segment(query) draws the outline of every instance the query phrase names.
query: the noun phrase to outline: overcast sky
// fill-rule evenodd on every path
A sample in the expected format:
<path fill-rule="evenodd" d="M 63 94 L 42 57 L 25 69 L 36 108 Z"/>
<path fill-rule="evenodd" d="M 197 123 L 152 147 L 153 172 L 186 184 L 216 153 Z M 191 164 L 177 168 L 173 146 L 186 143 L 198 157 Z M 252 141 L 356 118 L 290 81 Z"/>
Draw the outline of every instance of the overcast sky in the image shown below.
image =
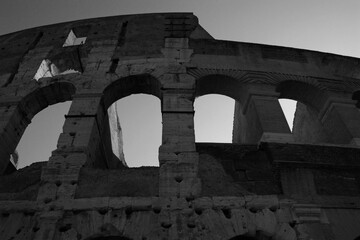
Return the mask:
<path fill-rule="evenodd" d="M 115 15 L 160 12 L 193 12 L 199 19 L 200 23 L 211 35 L 217 39 L 285 46 L 333 53 L 347 56 L 360 57 L 360 0 L 200 0 L 180 0 L 174 1 L 164 0 L 64 0 L 0 0 L 0 35 L 32 27 L 74 20 Z M 161 127 L 160 104 L 159 100 L 151 96 L 131 96 L 119 102 L 120 119 L 124 132 L 125 156 L 130 166 L 157 165 L 158 146 L 161 140 Z M 57 138 L 69 104 L 62 104 L 62 106 L 54 105 L 39 113 L 28 128 L 19 146 L 20 166 L 24 166 L 34 161 L 46 161 L 50 155 L 50 151 L 55 149 Z M 233 100 L 222 96 L 205 96 L 196 100 L 195 104 L 196 118 L 195 126 L 197 141 L 231 142 L 233 111 Z M 201 131 L 200 126 L 207 128 Z M 51 133 L 52 129 L 58 133 Z M 53 136 L 52 141 L 48 136 Z"/>

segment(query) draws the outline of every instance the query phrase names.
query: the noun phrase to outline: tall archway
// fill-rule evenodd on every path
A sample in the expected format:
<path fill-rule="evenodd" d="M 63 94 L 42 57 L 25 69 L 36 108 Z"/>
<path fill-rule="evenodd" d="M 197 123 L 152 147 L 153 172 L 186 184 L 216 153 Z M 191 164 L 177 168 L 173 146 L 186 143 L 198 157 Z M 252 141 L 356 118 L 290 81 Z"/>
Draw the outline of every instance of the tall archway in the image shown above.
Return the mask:
<path fill-rule="evenodd" d="M 161 113 L 161 104 L 158 98 L 148 94 L 133 94 L 116 101 L 116 107 L 121 128 L 123 140 L 123 149 L 125 161 L 129 167 L 152 166 L 159 166 L 158 153 L 159 146 L 161 145 L 162 132 Z"/>
<path fill-rule="evenodd" d="M 196 80 L 196 98 L 200 98 L 202 96 L 210 94 L 217 94 L 225 96 L 231 98 L 235 100 L 235 107 L 233 107 L 233 118 L 234 116 L 232 135 L 232 142 L 237 142 L 236 138 L 244 132 L 239 128 L 238 121 L 235 120 L 236 108 L 242 108 L 245 101 L 247 88 L 238 81 L 234 78 L 224 75 L 213 74 L 215 75 L 208 75 L 200 78 Z M 228 107 L 232 105 L 231 100 L 227 102 Z"/>
<path fill-rule="evenodd" d="M 24 132 L 16 148 L 19 157 L 17 168 L 19 169 L 29 165 L 35 162 L 45 161 L 51 156 L 51 152 L 56 149 L 57 140 L 62 130 L 65 120 L 65 116 L 69 110 L 71 101 L 65 101 L 67 102 L 57 103 L 50 106 L 37 113 L 34 117 Z"/>
<path fill-rule="evenodd" d="M 3 103 L 1 108 L 4 113 L 1 117 L 5 124 L 0 133 L 2 143 L 0 146 L 0 173 L 2 173 L 11 165 L 10 158 L 11 154 L 14 152 L 25 130 L 33 118 L 36 114 L 50 105 L 71 100 L 73 95 L 75 92 L 75 88 L 73 84 L 66 82 L 58 82 L 37 89 L 25 96 L 19 103 L 15 105 Z"/>
<path fill-rule="evenodd" d="M 161 90 L 161 83 L 151 75 L 146 74 L 144 75 L 137 75 L 119 79 L 107 86 L 104 92 L 103 102 L 106 109 L 112 108 L 116 105 L 118 105 L 117 110 L 118 117 L 120 122 L 125 121 L 130 121 L 127 117 L 131 114 L 133 118 L 137 117 L 130 112 L 132 110 L 138 113 L 137 108 L 141 106 L 136 104 L 140 101 L 144 105 L 150 106 L 149 103 L 152 102 L 153 109 L 147 113 L 151 114 L 159 115 L 160 104 L 158 100 L 156 104 L 150 98 L 150 102 L 142 101 L 147 94 L 147 99 L 149 99 L 149 95 L 157 98 L 161 101 L 162 97 Z M 120 135 L 118 138 L 117 143 L 113 143 L 113 153 L 114 151 L 114 145 L 121 145 L 117 151 L 125 146 L 132 146 L 133 150 L 136 146 L 137 142 L 130 143 L 130 138 L 134 139 L 133 131 L 129 133 L 130 129 L 125 129 L 126 139 L 128 142 L 124 143 Z M 143 121 L 142 126 L 147 125 L 148 129 L 153 128 L 150 130 L 159 129 L 156 130 L 159 134 L 157 138 L 161 137 L 161 121 L 154 127 L 154 125 L 145 124 L 146 120 L 146 116 L 143 116 Z M 154 164 L 154 160 L 149 162 L 135 161 L 130 161 L 129 166 L 152 165 L 159 165 L 157 159 L 157 164 Z M 110 136 L 116 131 L 111 125 L 109 134 Z M 149 131 L 144 130 L 143 134 L 151 138 Z M 135 119 L 131 122 L 132 127 L 138 127 L 141 125 L 135 125 Z M 137 134 L 137 140 L 132 140 L 140 142 L 141 134 Z M 137 152 L 140 153 L 141 146 L 138 146 Z M 129 100 L 134 99 L 135 97 L 135 102 L 130 103 Z M 123 104 L 127 102 L 128 102 L 127 107 Z M 113 118 L 108 111 L 109 117 Z M 158 152 L 158 145 L 156 148 L 156 152 Z M 159 108 L 153 106 L 155 105 L 159 106 Z M 143 143 L 143 147 L 147 146 Z M 137 158 L 135 156 L 129 158 Z M 140 130 L 139 127 L 136 131 Z M 123 115 L 129 115 L 124 117 Z M 122 129 L 125 126 L 121 126 Z M 157 143 L 157 140 L 153 141 Z"/>

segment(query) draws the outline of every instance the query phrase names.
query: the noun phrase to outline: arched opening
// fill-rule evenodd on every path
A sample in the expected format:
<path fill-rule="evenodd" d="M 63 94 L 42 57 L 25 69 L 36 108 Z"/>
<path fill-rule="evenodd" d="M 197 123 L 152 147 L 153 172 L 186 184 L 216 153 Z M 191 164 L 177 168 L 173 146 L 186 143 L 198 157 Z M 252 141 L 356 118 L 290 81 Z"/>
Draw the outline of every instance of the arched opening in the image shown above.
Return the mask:
<path fill-rule="evenodd" d="M 196 142 L 207 142 L 232 143 L 232 130 L 234 112 L 235 100 L 229 97 L 217 94 L 210 94 L 196 98 L 194 105 L 195 113 L 194 119 L 195 129 L 195 136 Z"/>
<path fill-rule="evenodd" d="M 315 86 L 308 83 L 301 82 L 290 80 L 282 82 L 277 86 L 276 91 L 280 93 L 279 98 L 283 98 L 298 101 L 319 111 L 320 111 L 327 101 L 328 97 L 324 91 Z"/>
<path fill-rule="evenodd" d="M 124 97 L 134 94 L 140 93 L 153 95 L 157 97 L 161 100 L 162 99 L 161 88 L 161 84 L 159 80 L 148 74 L 139 75 L 131 76 L 119 79 L 115 81 L 105 88 L 104 92 L 104 98 L 103 96 L 104 104 L 106 109 L 116 101 Z"/>
<path fill-rule="evenodd" d="M 57 82 L 41 88 L 39 88 L 30 93 L 21 100 L 19 104 L 13 106 L 9 104 L 5 109 L 6 114 L 0 118 L 7 123 L 0 135 L 2 142 L 0 149 L 0 174 L 5 172 L 9 173 L 8 170 L 11 163 L 11 156 L 14 152 L 26 128 L 32 121 L 34 116 L 42 110 L 54 104 L 71 100 L 73 95 L 75 92 L 75 88 L 71 83 L 63 82 Z M 19 154 L 20 159 L 26 157 L 21 154 Z"/>
<path fill-rule="evenodd" d="M 277 86 L 276 91 L 280 93 L 279 101 L 294 137 L 294 141 L 312 143 L 323 142 L 330 142 L 330 137 L 326 131 L 319 118 L 319 113 L 320 111 L 326 103 L 328 97 L 325 92 L 317 87 L 310 84 L 291 80 L 282 82 Z"/>
<path fill-rule="evenodd" d="M 109 85 L 104 91 L 104 95 L 103 99 L 105 107 L 107 108 L 110 122 L 110 133 L 112 141 L 112 148 L 115 155 L 121 155 L 124 151 L 125 164 L 131 167 L 148 166 L 159 166 L 158 155 L 158 150 L 161 143 L 161 106 L 160 102 L 162 98 L 161 93 L 161 83 L 155 78 L 148 74 L 142 75 L 132 76 L 120 79 Z M 109 111 L 111 108 L 115 109 L 119 124 L 115 129 L 111 119 L 115 119 Z M 114 138 L 114 132 L 118 136 Z"/>
<path fill-rule="evenodd" d="M 161 145 L 161 131 L 162 127 L 161 120 L 161 108 L 160 101 L 158 98 L 148 94 L 133 94 L 135 95 L 128 96 L 116 101 L 118 118 L 120 123 L 123 140 L 123 151 L 126 163 L 129 167 L 152 166 L 159 166 L 158 153 L 159 146 Z"/>
<path fill-rule="evenodd" d="M 196 99 L 194 107 L 195 107 L 195 135 L 196 141 L 234 142 L 234 135 L 240 135 L 241 130 L 238 130 L 234 115 L 236 106 L 242 106 L 245 99 L 246 91 L 245 87 L 235 79 L 231 77 L 223 75 L 207 75 L 196 80 Z M 215 120 L 214 122 L 209 122 L 209 118 Z M 220 113 L 214 113 L 214 111 L 220 111 Z M 209 135 L 215 137 L 205 137 Z M 204 99 L 199 97 L 204 96 Z M 224 133 L 220 131 L 226 131 Z M 229 135 L 232 137 L 229 139 Z"/>
<path fill-rule="evenodd" d="M 236 100 L 242 102 L 245 95 L 244 93 L 245 91 L 244 87 L 235 79 L 231 77 L 223 75 L 210 75 L 197 79 L 196 84 L 196 98 L 208 94 L 219 94 L 227 96 Z"/>
<path fill-rule="evenodd" d="M 26 129 L 18 144 L 16 148 L 18 153 L 18 163 L 17 168 L 19 169 L 29 165 L 35 162 L 47 161 L 51 155 L 51 152 L 56 149 L 57 140 L 59 136 L 62 131 L 62 127 L 65 121 L 65 117 L 70 107 L 71 101 L 66 101 L 66 102 L 55 104 L 48 107 L 44 109 L 34 116 L 31 122 Z"/>

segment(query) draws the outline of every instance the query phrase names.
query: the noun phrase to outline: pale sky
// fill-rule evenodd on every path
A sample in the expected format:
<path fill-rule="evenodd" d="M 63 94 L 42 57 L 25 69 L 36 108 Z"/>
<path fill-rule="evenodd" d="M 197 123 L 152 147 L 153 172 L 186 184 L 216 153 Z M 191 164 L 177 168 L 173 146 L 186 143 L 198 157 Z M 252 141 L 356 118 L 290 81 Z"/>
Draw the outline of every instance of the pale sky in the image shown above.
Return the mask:
<path fill-rule="evenodd" d="M 199 19 L 201 25 L 216 39 L 267 44 L 299 48 L 356 57 L 360 57 L 360 0 L 213 0 L 107 0 L 30 0 L 0 0 L 0 35 L 28 28 L 55 23 L 97 17 L 102 17 L 116 15 L 161 12 L 193 12 Z M 153 165 L 158 165 L 158 147 L 161 141 L 161 126 L 160 103 L 157 98 L 146 95 L 132 96 L 120 101 L 121 108 L 119 114 L 124 133 L 125 151 L 125 158 L 130 166 Z M 18 148 L 20 157 L 20 167 L 35 161 L 46 161 L 55 147 L 60 130 L 69 104 L 58 104 L 44 110 L 35 116 L 25 133 Z M 223 96 L 203 96 L 195 101 L 195 128 L 197 141 L 231 142 L 231 138 L 233 114 L 233 100 Z M 57 133 L 50 132 L 56 129 Z M 139 135 L 144 136 L 140 140 Z"/>

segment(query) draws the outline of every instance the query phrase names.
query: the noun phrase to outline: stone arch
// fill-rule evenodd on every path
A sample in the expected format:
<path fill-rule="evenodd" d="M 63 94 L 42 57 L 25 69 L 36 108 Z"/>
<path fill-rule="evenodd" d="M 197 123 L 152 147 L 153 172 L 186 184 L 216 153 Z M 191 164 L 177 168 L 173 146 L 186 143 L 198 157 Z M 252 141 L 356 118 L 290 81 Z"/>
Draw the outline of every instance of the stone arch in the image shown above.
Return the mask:
<path fill-rule="evenodd" d="M 331 142 L 331 138 L 325 129 L 320 119 L 320 115 L 329 98 L 327 92 L 309 83 L 292 80 L 286 80 L 277 85 L 276 90 L 279 94 L 279 99 L 284 98 L 297 101 L 297 105 L 294 119 L 293 132 L 293 137 L 296 142 L 306 142 L 310 143 L 325 142 Z"/>
<path fill-rule="evenodd" d="M 75 86 L 71 83 L 67 82 L 56 82 L 43 87 L 38 88 L 28 94 L 19 101 L 15 106 L 10 103 L 2 103 L 2 107 L 7 116 L 3 121 L 7 121 L 5 127 L 1 130 L 0 134 L 2 142 L 0 146 L 0 175 L 8 168 L 10 161 L 10 156 L 14 151 L 28 125 L 31 123 L 31 120 L 37 113 L 51 105 L 65 101 L 72 100 L 72 96 L 75 94 L 76 90 Z"/>
<path fill-rule="evenodd" d="M 160 81 L 156 78 L 149 74 L 143 74 L 139 75 L 135 75 L 121 78 L 113 82 L 106 87 L 103 92 L 103 99 L 104 109 L 107 110 L 111 108 L 114 110 L 112 115 L 117 115 L 116 107 L 112 104 L 116 102 L 116 101 L 126 97 L 133 94 L 148 94 L 156 97 L 162 100 L 162 96 L 161 85 Z M 115 129 L 110 127 L 106 127 L 105 134 L 110 136 Z M 119 136 L 118 143 L 109 143 L 113 145 L 119 144 L 122 146 L 122 132 Z M 114 118 L 108 110 L 106 117 L 110 119 Z M 126 165 L 123 155 L 121 161 Z M 104 121 L 105 125 L 110 121 Z"/>
<path fill-rule="evenodd" d="M 224 75 L 214 74 L 212 75 L 208 75 L 200 78 L 196 80 L 196 90 L 195 97 L 199 97 L 208 94 L 218 94 L 227 96 L 237 101 L 243 101 L 245 90 L 244 86 L 240 82 L 234 78 Z"/>
<path fill-rule="evenodd" d="M 326 92 L 311 84 L 297 81 L 293 80 L 284 81 L 277 85 L 276 90 L 279 94 L 280 92 L 279 98 L 286 98 L 294 100 L 310 106 L 315 109 L 319 112 L 323 107 L 328 99 L 328 96 Z"/>
<path fill-rule="evenodd" d="M 248 90 L 245 85 L 235 78 L 226 75 L 218 74 L 209 74 L 211 75 L 202 76 L 196 80 L 196 87 L 195 98 L 203 96 L 209 94 L 217 94 L 226 96 L 231 98 L 235 100 L 234 117 L 238 114 L 236 109 L 242 109 L 246 101 L 247 92 Z M 243 130 L 239 130 L 239 124 L 236 124 L 237 121 L 234 121 L 233 128 L 233 143 L 234 141 L 234 135 L 242 134 Z"/>
<path fill-rule="evenodd" d="M 20 105 L 21 109 L 26 113 L 26 117 L 31 119 L 34 116 L 39 112 L 49 106 L 58 103 L 66 101 L 71 100 L 73 95 L 75 94 L 76 90 L 75 86 L 71 83 L 67 82 L 57 82 L 37 89 L 27 95 L 21 100 Z"/>
<path fill-rule="evenodd" d="M 140 75 L 137 75 L 121 78 L 113 82 L 104 89 L 103 94 L 104 94 L 103 99 L 104 105 L 106 110 L 112 103 L 124 97 L 128 96 L 132 94 L 143 93 L 153 95 L 157 97 L 161 100 L 162 98 L 161 85 L 160 81 L 156 78 L 149 74 L 144 74 Z"/>

